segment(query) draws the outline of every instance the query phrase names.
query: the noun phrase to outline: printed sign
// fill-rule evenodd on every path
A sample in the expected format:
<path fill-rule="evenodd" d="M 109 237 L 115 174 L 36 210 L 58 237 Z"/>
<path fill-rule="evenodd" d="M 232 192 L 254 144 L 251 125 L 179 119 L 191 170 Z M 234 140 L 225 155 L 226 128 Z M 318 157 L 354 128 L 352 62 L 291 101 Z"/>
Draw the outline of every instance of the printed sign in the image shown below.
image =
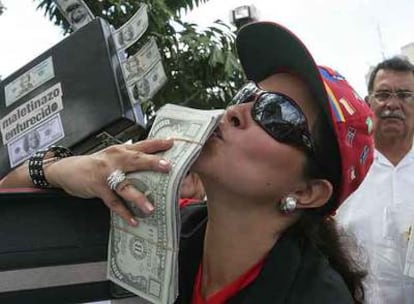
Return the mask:
<path fill-rule="evenodd" d="M 57 83 L 43 92 L 12 111 L 0 120 L 0 131 L 2 136 L 3 144 L 5 144 L 15 139 L 33 127 L 48 119 L 63 109 L 62 94 L 61 84 Z"/>

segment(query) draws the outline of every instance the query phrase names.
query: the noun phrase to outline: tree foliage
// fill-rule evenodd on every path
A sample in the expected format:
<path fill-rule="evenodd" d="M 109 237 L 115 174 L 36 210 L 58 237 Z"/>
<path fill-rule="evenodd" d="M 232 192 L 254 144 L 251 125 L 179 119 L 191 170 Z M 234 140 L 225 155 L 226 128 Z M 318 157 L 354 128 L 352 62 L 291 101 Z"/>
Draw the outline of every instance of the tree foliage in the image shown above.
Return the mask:
<path fill-rule="evenodd" d="M 201 29 L 195 24 L 185 22 L 180 19 L 182 14 L 208 1 L 209 0 L 143 0 L 149 6 L 149 28 L 144 36 L 140 41 L 146 41 L 145 37 L 150 35 L 155 37 L 163 57 L 163 65 L 169 79 L 167 83 L 151 102 L 155 109 L 166 103 L 173 103 L 207 109 L 224 107 L 244 81 L 242 72 L 234 51 L 234 43 L 235 35 L 230 26 L 218 20 L 209 27 Z M 93 13 L 107 20 L 116 28 L 125 23 L 136 11 L 142 2 L 126 0 L 85 0 Z M 50 20 L 63 27 L 66 32 L 70 31 L 68 24 L 56 7 L 53 0 L 34 0 L 39 2 L 39 8 L 44 10 L 45 14 L 49 16 Z M 128 51 L 132 55 L 141 46 L 139 41 L 135 46 L 131 47 Z"/>
<path fill-rule="evenodd" d="M 0 15 L 2 15 L 5 9 L 6 9 L 4 5 L 2 4 L 1 0 L 0 1 Z"/>

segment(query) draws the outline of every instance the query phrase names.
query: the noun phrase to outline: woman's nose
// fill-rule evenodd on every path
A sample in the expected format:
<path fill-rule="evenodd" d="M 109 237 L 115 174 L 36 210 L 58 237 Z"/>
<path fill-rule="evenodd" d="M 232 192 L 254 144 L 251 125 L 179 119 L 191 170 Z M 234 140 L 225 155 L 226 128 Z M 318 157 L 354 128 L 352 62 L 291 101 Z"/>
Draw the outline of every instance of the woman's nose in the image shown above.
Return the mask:
<path fill-rule="evenodd" d="M 247 111 L 245 103 L 244 105 L 240 105 L 230 106 L 226 111 L 225 116 L 225 120 L 232 126 L 238 128 L 244 128 L 247 124 L 248 117 L 246 117 Z"/>

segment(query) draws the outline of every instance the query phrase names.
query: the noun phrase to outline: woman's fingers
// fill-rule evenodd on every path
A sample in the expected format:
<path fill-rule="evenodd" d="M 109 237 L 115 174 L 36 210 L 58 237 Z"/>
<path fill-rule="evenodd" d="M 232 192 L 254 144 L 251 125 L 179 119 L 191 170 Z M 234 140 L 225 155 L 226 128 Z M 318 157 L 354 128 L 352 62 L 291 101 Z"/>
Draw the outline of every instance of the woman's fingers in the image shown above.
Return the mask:
<path fill-rule="evenodd" d="M 132 144 L 130 144 L 126 145 L 127 149 L 140 152 L 152 154 L 152 153 L 156 153 L 158 152 L 167 150 L 172 147 L 173 143 L 174 143 L 173 139 L 150 139 L 142 141 Z"/>
<path fill-rule="evenodd" d="M 128 148 L 136 153 L 130 158 L 128 158 L 128 162 L 125 169 L 126 171 L 147 170 L 151 170 L 164 172 L 168 172 L 171 167 L 170 163 L 166 160 L 151 154 L 157 152 L 164 151 L 170 149 L 173 145 L 173 139 L 166 140 L 154 139 L 152 140 L 147 140 L 139 142 L 128 147 Z"/>
<path fill-rule="evenodd" d="M 150 171 L 168 172 L 171 166 L 168 161 L 152 153 L 159 151 L 163 151 L 171 148 L 173 144 L 173 140 L 148 140 L 136 144 L 122 145 L 117 145 L 109 147 L 101 152 L 97 152 L 95 156 L 99 161 L 99 168 L 106 172 L 117 169 L 127 172 L 143 171 L 152 170 Z"/>
<path fill-rule="evenodd" d="M 116 193 L 126 201 L 133 205 L 133 208 L 139 208 L 144 215 L 148 216 L 153 212 L 154 208 L 153 204 L 148 200 L 147 195 L 150 193 L 142 193 L 133 185 L 127 180 L 123 181 L 116 189 Z"/>
<path fill-rule="evenodd" d="M 130 181 L 126 180 L 117 185 L 116 174 L 112 179 L 111 184 L 115 184 L 115 191 L 111 190 L 108 184 L 108 177 L 119 170 L 126 174 L 132 172 L 146 171 L 167 172 L 171 169 L 171 164 L 154 153 L 167 150 L 173 146 L 173 140 L 161 140 L 147 140 L 134 144 L 124 145 L 114 145 L 92 155 L 67 158 L 53 164 L 47 168 L 47 178 L 51 180 L 53 185 L 63 189 L 70 194 L 85 198 L 92 197 L 100 197 L 109 208 L 130 224 L 134 226 L 138 224 L 131 211 L 136 208 L 148 215 L 153 211 L 154 207 L 148 200 L 144 194 L 139 191 L 132 185 Z M 123 199 L 133 205 L 132 209 L 125 204 Z"/>
<path fill-rule="evenodd" d="M 107 207 L 112 211 L 118 214 L 121 218 L 127 222 L 132 226 L 136 226 L 139 224 L 138 223 L 131 212 L 129 211 L 122 201 L 121 198 L 108 188 L 108 190 L 104 190 L 102 193 L 101 198 Z"/>
<path fill-rule="evenodd" d="M 167 172 L 171 169 L 171 165 L 169 161 L 158 156 L 157 155 L 147 154 L 140 152 L 129 152 L 133 154 L 129 157 L 125 158 L 122 165 L 123 165 L 122 169 L 126 172 L 142 171 L 146 171 L 150 170 L 152 171 Z"/>
<path fill-rule="evenodd" d="M 104 202 L 106 206 L 116 213 L 123 219 L 128 222 L 132 226 L 136 226 L 138 223 L 131 211 L 127 207 L 125 202 L 129 202 L 129 203 L 134 205 L 132 209 L 138 208 L 142 213 L 146 215 L 150 215 L 153 211 L 154 207 L 144 194 L 138 191 L 127 179 L 119 184 L 114 192 L 110 190 L 104 191 L 101 196 L 101 198 Z"/>

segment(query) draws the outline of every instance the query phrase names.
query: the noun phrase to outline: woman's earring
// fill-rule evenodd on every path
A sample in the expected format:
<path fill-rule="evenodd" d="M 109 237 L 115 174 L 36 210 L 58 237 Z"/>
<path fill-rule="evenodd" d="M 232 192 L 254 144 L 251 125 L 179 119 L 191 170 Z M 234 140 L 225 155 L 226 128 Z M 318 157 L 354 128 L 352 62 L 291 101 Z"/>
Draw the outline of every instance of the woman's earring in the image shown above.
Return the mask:
<path fill-rule="evenodd" d="M 296 208 L 297 203 L 297 199 L 293 197 L 289 196 L 286 196 L 288 197 L 282 199 L 279 205 L 279 208 L 281 212 L 285 213 L 289 213 L 293 212 Z"/>

